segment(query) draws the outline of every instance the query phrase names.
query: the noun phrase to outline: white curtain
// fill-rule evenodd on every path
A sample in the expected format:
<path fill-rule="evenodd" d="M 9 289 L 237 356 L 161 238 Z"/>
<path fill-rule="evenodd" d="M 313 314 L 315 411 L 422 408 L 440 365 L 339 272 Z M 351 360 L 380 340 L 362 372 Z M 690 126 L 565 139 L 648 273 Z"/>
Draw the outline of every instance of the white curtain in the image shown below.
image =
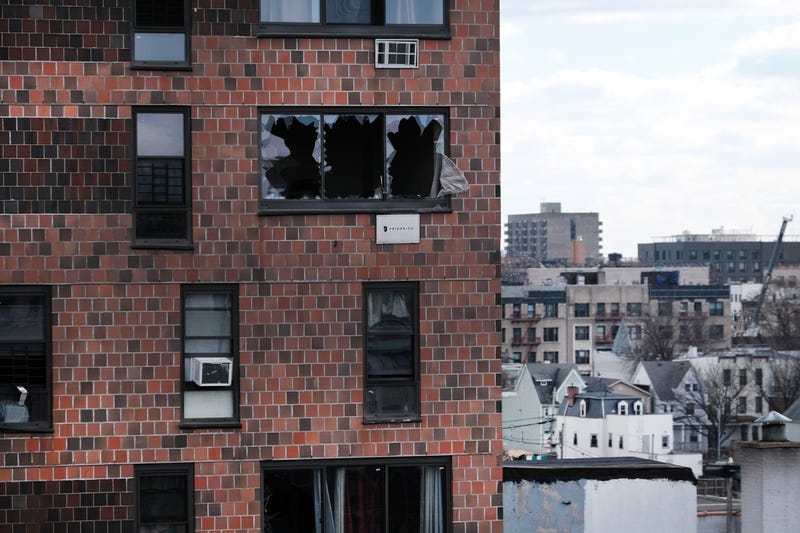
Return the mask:
<path fill-rule="evenodd" d="M 343 533 L 344 529 L 344 510 L 345 468 L 335 468 L 334 492 L 331 496 L 331 488 L 328 483 L 325 469 L 320 469 L 315 472 L 315 500 L 321 507 L 317 506 L 317 512 L 322 514 L 321 518 L 318 513 L 316 533 L 321 533 L 319 529 L 324 521 L 324 531 L 334 533 Z"/>
<path fill-rule="evenodd" d="M 443 525 L 442 492 L 441 473 L 439 467 L 433 466 L 422 467 L 422 478 L 420 496 L 420 533 L 443 533 Z"/>
<path fill-rule="evenodd" d="M 386 19 L 389 24 L 443 24 L 443 0 L 386 0 Z"/>
<path fill-rule="evenodd" d="M 319 22 L 319 0 L 261 0 L 261 21 L 272 22 Z"/>
<path fill-rule="evenodd" d="M 410 315 L 408 308 L 407 295 L 409 294 L 405 292 L 385 291 L 375 291 L 368 294 L 368 325 L 373 326 L 379 322 L 383 316 L 394 316 L 400 318 L 408 318 Z"/>

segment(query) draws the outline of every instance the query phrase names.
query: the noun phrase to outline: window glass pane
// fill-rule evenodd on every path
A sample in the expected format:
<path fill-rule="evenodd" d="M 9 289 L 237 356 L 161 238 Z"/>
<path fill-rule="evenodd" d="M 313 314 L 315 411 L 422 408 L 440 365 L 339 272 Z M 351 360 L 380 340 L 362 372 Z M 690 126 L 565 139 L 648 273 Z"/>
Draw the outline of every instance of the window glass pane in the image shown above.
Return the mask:
<path fill-rule="evenodd" d="M 444 117 L 440 115 L 387 115 L 386 121 L 387 139 L 387 165 L 390 196 L 409 197 L 435 197 L 438 191 L 438 173 L 441 163 L 439 155 L 444 153 Z"/>
<path fill-rule="evenodd" d="M 180 113 L 151 113 L 141 112 L 136 114 L 136 128 L 137 157 L 153 156 L 184 157 L 184 115 Z"/>
<path fill-rule="evenodd" d="M 184 27 L 184 0 L 135 0 L 136 11 L 135 14 L 135 22 L 138 27 Z"/>
<path fill-rule="evenodd" d="M 231 316 L 229 308 L 224 310 L 187 310 L 186 315 L 186 336 L 197 337 L 226 336 L 230 336 L 231 324 Z"/>
<path fill-rule="evenodd" d="M 262 198 L 315 198 L 320 196 L 321 189 L 320 168 L 321 146 L 319 136 L 319 118 L 314 116 L 263 115 L 262 120 L 262 136 L 261 155 L 263 167 L 262 190 Z"/>
<path fill-rule="evenodd" d="M 11 296 L 0 296 L 0 340 L 43 340 L 45 319 L 44 314 L 44 297 L 37 295 L 15 295 Z"/>
<path fill-rule="evenodd" d="M 410 310 L 411 300 L 411 292 L 401 290 L 374 290 L 368 293 L 367 310 L 368 315 L 367 321 L 370 332 L 398 330 L 409 330 L 412 326 L 412 318 Z"/>
<path fill-rule="evenodd" d="M 164 474 L 143 476 L 139 477 L 140 517 L 141 525 L 187 521 L 187 494 L 188 488 L 186 475 L 176 474 L 171 475 Z"/>
<path fill-rule="evenodd" d="M 154 212 L 149 213 L 140 211 L 136 213 L 135 222 L 135 240 L 163 239 L 186 240 L 189 233 L 187 215 L 185 212 L 170 213 Z"/>
<path fill-rule="evenodd" d="M 289 22 L 300 23 L 307 22 L 316 23 L 320 22 L 319 16 L 320 12 L 320 5 L 319 0 L 261 0 L 261 20 L 267 22 Z"/>
<path fill-rule="evenodd" d="M 380 417 L 378 418 L 403 417 L 413 415 L 417 413 L 416 400 L 416 386 L 411 383 L 403 383 L 401 384 L 384 384 L 369 386 L 366 389 L 365 408 L 365 419 Z"/>
<path fill-rule="evenodd" d="M 189 390 L 185 391 L 184 418 L 190 419 L 197 418 L 231 418 L 234 416 L 233 407 L 233 391 L 229 389 L 224 390 Z"/>
<path fill-rule="evenodd" d="M 384 165 L 382 151 L 383 125 L 379 115 L 325 115 L 324 119 L 325 187 L 325 196 L 329 198 L 381 198 L 381 177 L 384 171 Z"/>
<path fill-rule="evenodd" d="M 371 11 L 371 4 L 372 0 L 326 0 L 326 22 L 332 23 L 369 24 L 372 22 Z"/>
<path fill-rule="evenodd" d="M 336 526 L 335 531 L 372 532 L 379 532 L 384 531 L 383 523 L 385 510 L 384 485 L 384 469 L 373 467 L 348 467 L 328 470 L 328 489 L 334 503 L 334 519 Z M 342 474 L 344 478 L 342 487 Z"/>
<path fill-rule="evenodd" d="M 367 372 L 370 377 L 380 377 L 397 376 L 410 377 L 414 374 L 413 351 L 413 337 L 409 335 L 395 336 L 376 336 L 370 335 L 367 339 L 368 348 L 367 357 Z"/>
<path fill-rule="evenodd" d="M 134 35 L 134 61 L 173 62 L 184 62 L 187 60 L 186 55 L 186 35 L 183 33 L 143 33 L 139 32 Z"/>
<path fill-rule="evenodd" d="M 265 470 L 264 475 L 264 530 L 274 533 L 321 532 L 322 528 L 320 517 L 321 505 L 316 505 L 315 494 L 319 495 L 319 470 L 305 469 L 289 469 L 285 470 Z"/>
<path fill-rule="evenodd" d="M 185 177 L 183 159 L 139 159 L 137 163 L 136 178 L 137 205 L 183 205 L 185 201 L 184 181 Z"/>
<path fill-rule="evenodd" d="M 389 24 L 443 24 L 443 0 L 386 0 L 386 22 Z"/>

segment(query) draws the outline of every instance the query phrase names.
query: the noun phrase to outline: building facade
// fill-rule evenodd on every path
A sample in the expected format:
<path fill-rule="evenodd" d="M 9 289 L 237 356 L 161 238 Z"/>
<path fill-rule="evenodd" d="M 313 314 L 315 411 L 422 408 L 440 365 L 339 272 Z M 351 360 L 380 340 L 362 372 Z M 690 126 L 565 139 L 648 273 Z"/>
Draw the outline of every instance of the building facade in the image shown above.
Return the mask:
<path fill-rule="evenodd" d="M 500 532 L 502 467 L 499 336 L 499 2 L 452 1 L 350 2 L 104 0 L 100 2 L 31 0 L 0 5 L 0 383 L 0 522 L 11 530 L 152 531 L 392 531 L 399 523 L 407 531 Z"/>
<path fill-rule="evenodd" d="M 612 350 L 621 327 L 625 328 L 630 350 L 658 348 L 675 352 L 684 351 L 692 346 L 709 351 L 730 348 L 733 329 L 729 286 L 706 285 L 708 268 L 697 267 L 679 271 L 658 271 L 634 268 L 616 268 L 582 271 L 551 268 L 528 269 L 529 285 L 504 285 L 502 291 L 503 316 L 502 354 L 506 362 L 553 363 L 576 363 L 583 374 L 592 374 L 594 353 L 598 350 Z"/>
<path fill-rule="evenodd" d="M 663 238 L 656 242 L 638 244 L 638 258 L 643 264 L 657 266 L 692 265 L 708 265 L 711 269 L 711 280 L 715 284 L 761 283 L 774 250 L 776 237 L 764 237 L 733 231 L 727 231 L 721 228 L 709 234 L 684 234 Z M 794 265 L 800 264 L 800 241 L 794 236 L 785 235 L 778 253 L 777 264 Z"/>
<path fill-rule="evenodd" d="M 602 249 L 602 224 L 597 213 L 561 213 L 561 203 L 541 203 L 540 213 L 509 215 L 506 227 L 506 255 L 511 256 L 524 256 L 535 258 L 545 264 L 576 265 L 594 265 L 600 261 Z"/>

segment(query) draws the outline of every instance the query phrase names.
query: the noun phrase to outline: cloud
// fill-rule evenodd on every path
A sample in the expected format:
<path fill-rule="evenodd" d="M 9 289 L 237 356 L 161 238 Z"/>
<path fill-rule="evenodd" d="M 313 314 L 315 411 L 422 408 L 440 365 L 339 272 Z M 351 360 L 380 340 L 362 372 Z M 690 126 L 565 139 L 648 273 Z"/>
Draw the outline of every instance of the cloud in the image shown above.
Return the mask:
<path fill-rule="evenodd" d="M 733 51 L 737 54 L 736 63 L 732 66 L 731 73 L 742 76 L 761 77 L 800 77 L 800 22 L 759 32 L 752 36 L 737 43 Z"/>
<path fill-rule="evenodd" d="M 503 10 L 516 18 L 525 16 L 566 18 L 579 23 L 599 23 L 691 18 L 701 16 L 727 17 L 754 14 L 761 16 L 770 15 L 791 15 L 800 13 L 800 6 L 796 0 L 649 0 L 645 1 L 625 0 L 545 0 L 534 2 L 527 0 L 504 0 Z"/>

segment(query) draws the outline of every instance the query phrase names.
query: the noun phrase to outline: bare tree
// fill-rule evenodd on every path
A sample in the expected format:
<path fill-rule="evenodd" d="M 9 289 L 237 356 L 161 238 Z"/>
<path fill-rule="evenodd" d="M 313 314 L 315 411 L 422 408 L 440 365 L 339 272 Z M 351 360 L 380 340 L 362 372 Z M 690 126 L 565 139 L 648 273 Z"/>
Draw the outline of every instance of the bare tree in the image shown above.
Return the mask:
<path fill-rule="evenodd" d="M 770 377 L 764 376 L 756 383 L 757 391 L 767 402 L 770 410 L 783 412 L 800 397 L 800 357 L 793 355 L 776 353 L 771 356 L 769 362 Z"/>
<path fill-rule="evenodd" d="M 798 297 L 798 289 L 786 286 L 782 283 L 773 283 L 768 290 L 762 309 L 759 332 L 766 340 L 774 350 L 800 350 L 800 297 Z"/>
<path fill-rule="evenodd" d="M 705 334 L 707 318 L 701 314 L 692 313 L 678 316 L 645 314 L 638 323 L 641 327 L 641 338 L 639 343 L 632 347 L 631 357 L 634 361 L 634 365 L 639 362 L 656 360 L 667 361 L 673 360 L 680 352 L 686 350 L 690 346 L 695 346 L 702 350 L 708 345 L 708 339 Z"/>
<path fill-rule="evenodd" d="M 738 425 L 737 414 L 740 396 L 749 387 L 733 377 L 733 369 L 725 367 L 716 361 L 699 368 L 693 366 L 690 371 L 698 385 L 690 390 L 676 391 L 677 402 L 673 414 L 674 420 L 696 431 L 707 439 L 710 451 L 714 450 L 714 458 L 719 461 L 721 450 L 724 444 L 735 432 Z"/>

